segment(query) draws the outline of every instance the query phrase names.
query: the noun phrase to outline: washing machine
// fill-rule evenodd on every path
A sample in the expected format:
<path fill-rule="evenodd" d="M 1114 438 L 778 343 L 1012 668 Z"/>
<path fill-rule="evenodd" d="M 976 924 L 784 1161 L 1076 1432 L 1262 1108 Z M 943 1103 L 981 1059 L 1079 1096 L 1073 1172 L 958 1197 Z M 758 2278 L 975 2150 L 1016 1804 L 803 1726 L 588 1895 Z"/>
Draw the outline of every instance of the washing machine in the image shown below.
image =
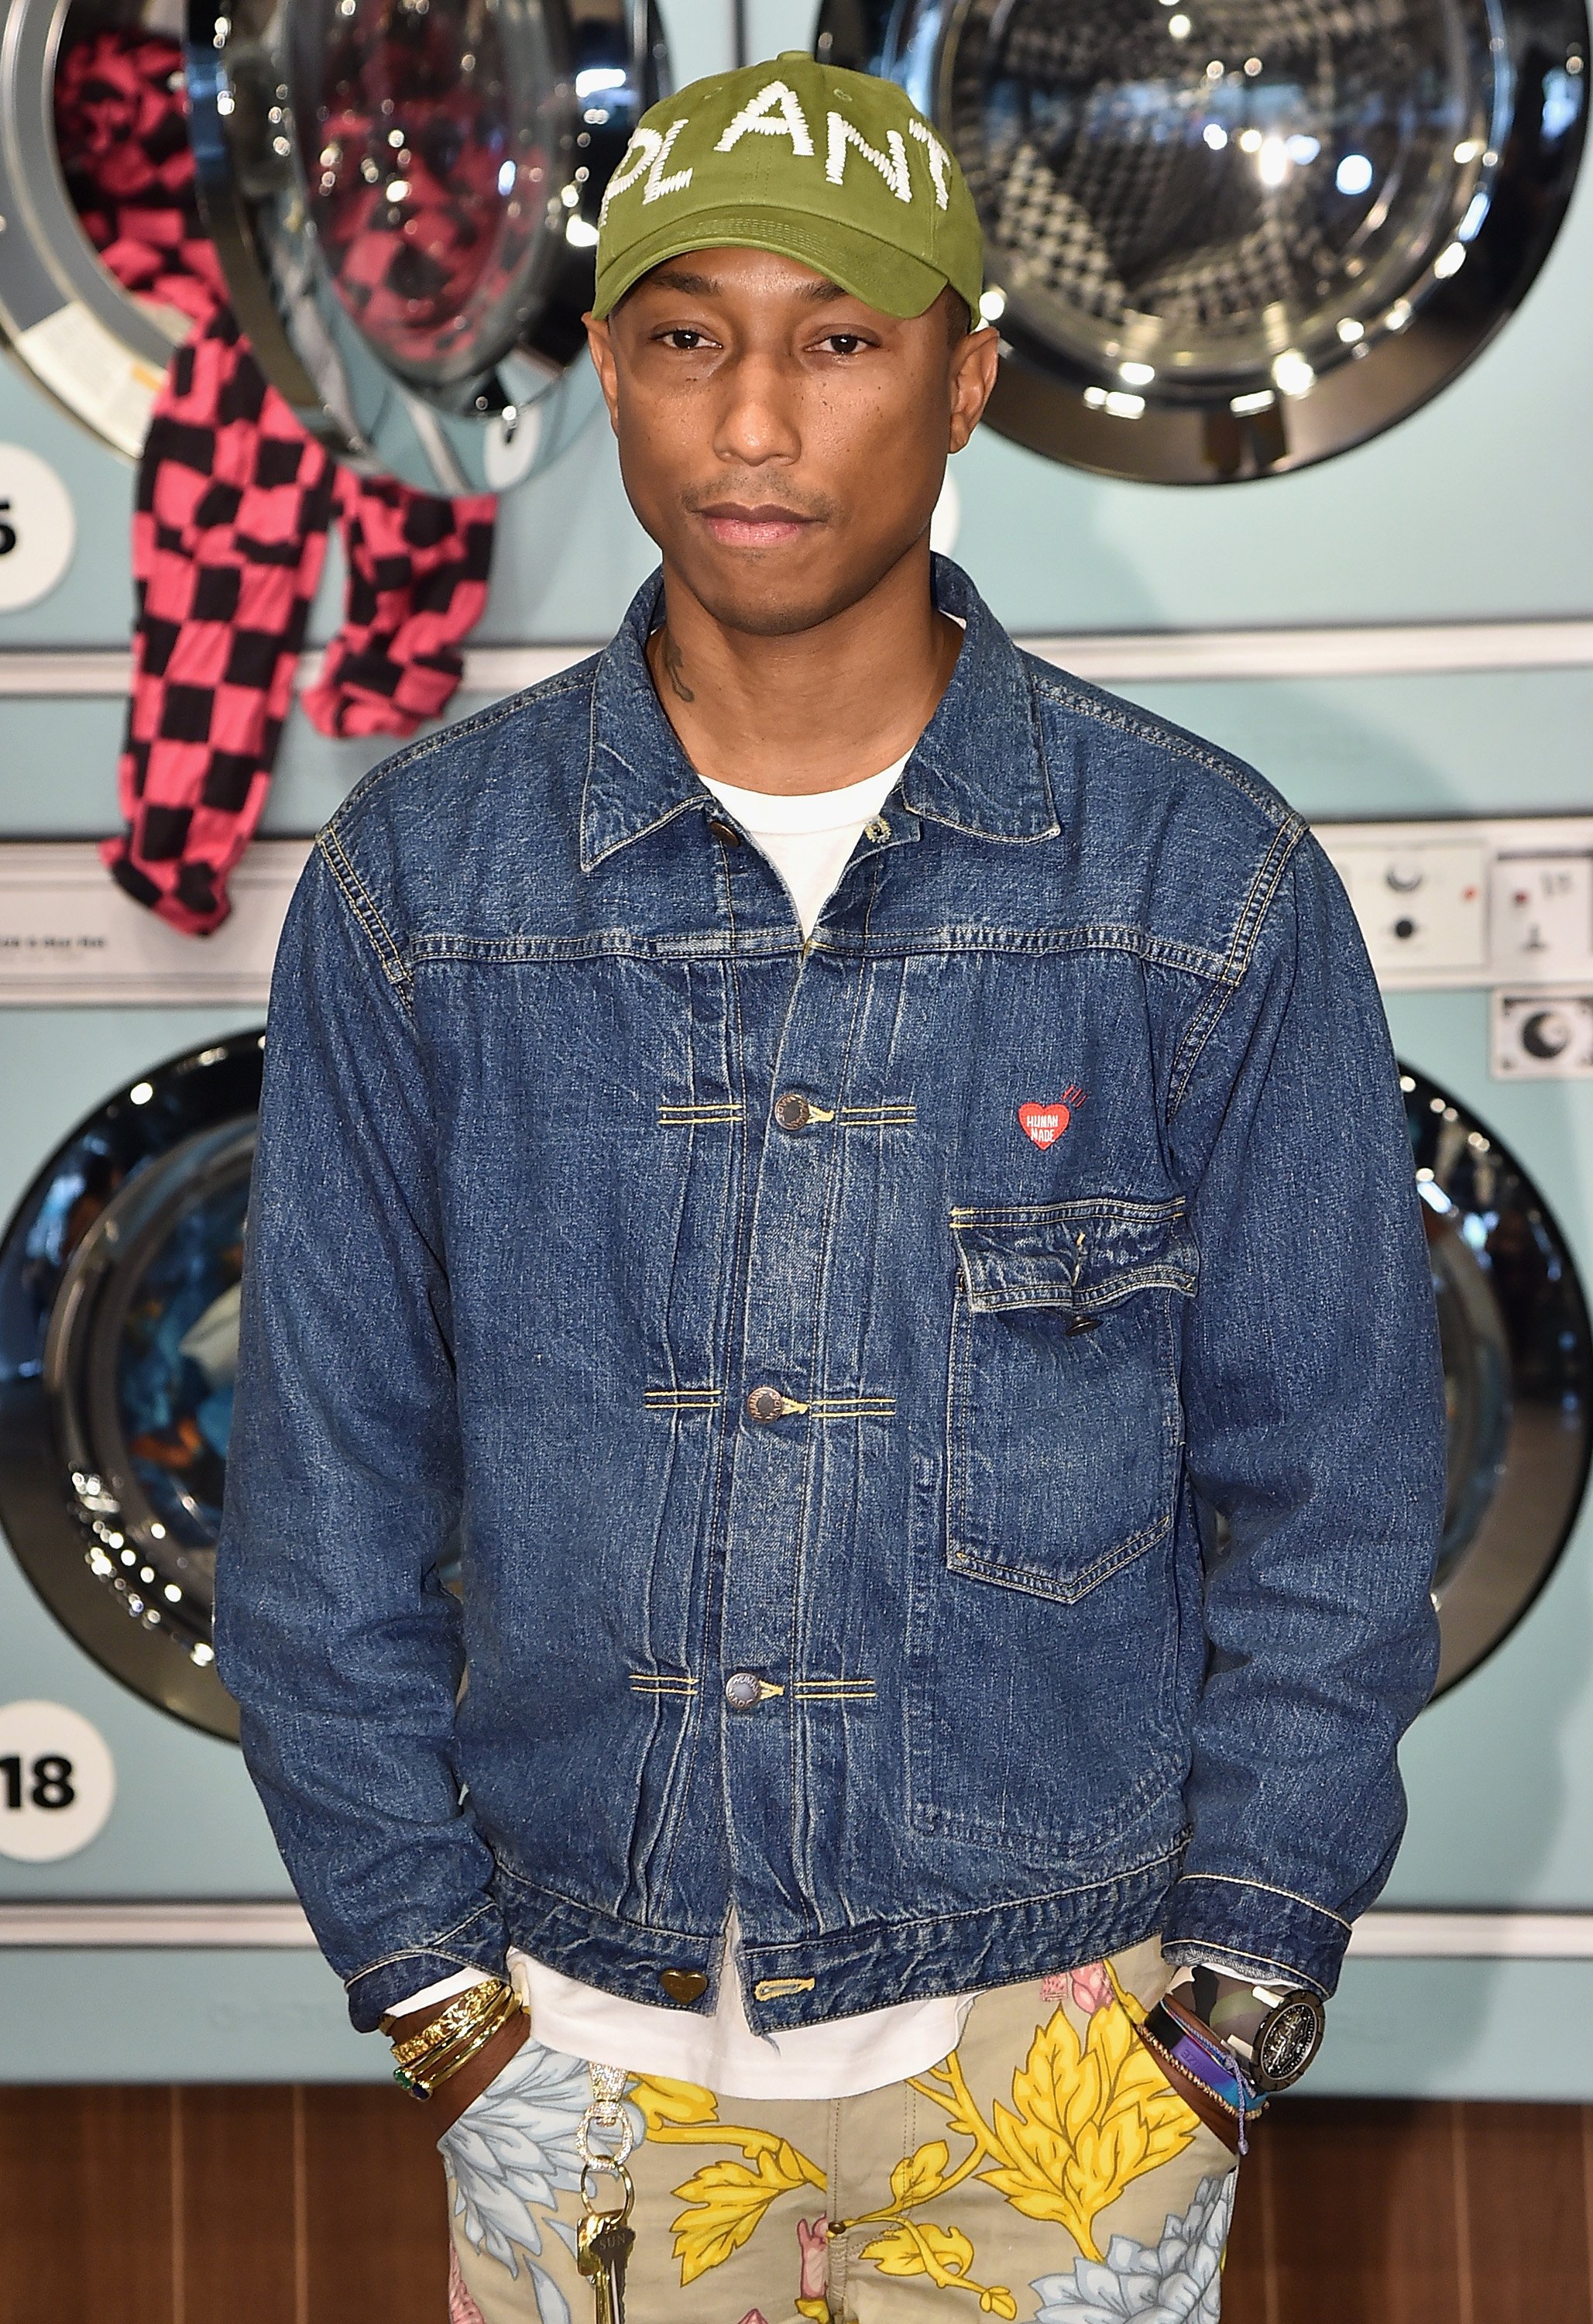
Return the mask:
<path fill-rule="evenodd" d="M 1536 275 L 1566 211 L 1582 143 L 1588 24 L 1582 0 L 1137 0 L 1107 10 L 1088 0 L 831 0 L 820 21 L 818 53 L 902 81 L 960 159 L 986 227 L 987 285 L 981 309 L 1006 342 L 990 425 L 1051 456 L 1109 475 L 1165 483 L 1221 483 L 1289 471 L 1363 442 L 1430 401 L 1505 323 Z"/>
<path fill-rule="evenodd" d="M 192 325 L 189 252 L 206 240 L 219 251 L 234 308 L 305 427 L 341 459 L 446 493 L 507 489 L 560 451 L 593 410 L 587 365 L 576 365 L 602 191 L 637 118 L 662 88 L 666 51 L 657 16 L 623 0 L 575 0 L 552 8 L 407 7 L 391 0 L 246 0 L 228 12 L 170 0 L 10 0 L 0 43 L 0 333 L 36 383 L 116 449 L 136 456 L 168 359 Z"/>

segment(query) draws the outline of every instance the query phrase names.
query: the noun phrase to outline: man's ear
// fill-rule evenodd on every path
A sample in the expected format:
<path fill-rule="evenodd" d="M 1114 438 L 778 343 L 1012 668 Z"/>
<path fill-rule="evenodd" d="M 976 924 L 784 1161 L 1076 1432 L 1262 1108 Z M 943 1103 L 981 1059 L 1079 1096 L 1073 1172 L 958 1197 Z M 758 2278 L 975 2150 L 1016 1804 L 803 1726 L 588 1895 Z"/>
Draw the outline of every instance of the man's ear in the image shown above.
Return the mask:
<path fill-rule="evenodd" d="M 999 358 L 999 335 L 993 327 L 987 326 L 972 330 L 957 343 L 951 354 L 951 403 L 949 450 L 954 454 L 965 446 L 982 415 L 994 387 Z"/>
<path fill-rule="evenodd" d="M 582 318 L 586 330 L 589 354 L 597 374 L 612 429 L 618 434 L 617 407 L 618 401 L 617 366 L 608 318 L 599 320 L 589 311 Z"/>

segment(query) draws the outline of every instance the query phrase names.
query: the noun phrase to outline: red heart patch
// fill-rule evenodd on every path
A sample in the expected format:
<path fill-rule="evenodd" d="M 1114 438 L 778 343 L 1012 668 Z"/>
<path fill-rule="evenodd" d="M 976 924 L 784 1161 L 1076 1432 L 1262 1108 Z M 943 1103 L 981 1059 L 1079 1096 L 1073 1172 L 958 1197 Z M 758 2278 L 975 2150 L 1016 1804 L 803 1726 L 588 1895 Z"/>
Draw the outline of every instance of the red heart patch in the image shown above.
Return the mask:
<path fill-rule="evenodd" d="M 1074 1109 L 1083 1099 L 1083 1091 L 1071 1085 L 1061 1099 L 1046 1103 L 1026 1102 L 1017 1108 L 1017 1119 L 1020 1126 L 1033 1143 L 1042 1149 L 1047 1148 L 1059 1139 L 1068 1128 Z"/>

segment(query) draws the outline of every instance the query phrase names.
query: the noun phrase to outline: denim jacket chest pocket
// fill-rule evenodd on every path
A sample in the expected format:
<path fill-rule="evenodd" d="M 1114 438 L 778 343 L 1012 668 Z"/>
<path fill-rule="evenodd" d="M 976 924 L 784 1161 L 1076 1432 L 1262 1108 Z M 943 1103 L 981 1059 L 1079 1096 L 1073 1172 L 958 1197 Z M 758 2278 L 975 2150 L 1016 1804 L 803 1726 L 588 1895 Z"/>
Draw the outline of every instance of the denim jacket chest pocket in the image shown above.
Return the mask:
<path fill-rule="evenodd" d="M 1046 1204 L 953 1211 L 950 1221 L 957 1258 L 948 1394 L 948 1565 L 953 1571 L 1068 1604 L 1078 1600 L 1166 1534 L 1175 1513 L 1183 1435 L 1177 1372 L 1177 1307 L 1198 1286 L 1198 1253 L 1180 1201 L 1148 1202 L 1103 1197 Z"/>

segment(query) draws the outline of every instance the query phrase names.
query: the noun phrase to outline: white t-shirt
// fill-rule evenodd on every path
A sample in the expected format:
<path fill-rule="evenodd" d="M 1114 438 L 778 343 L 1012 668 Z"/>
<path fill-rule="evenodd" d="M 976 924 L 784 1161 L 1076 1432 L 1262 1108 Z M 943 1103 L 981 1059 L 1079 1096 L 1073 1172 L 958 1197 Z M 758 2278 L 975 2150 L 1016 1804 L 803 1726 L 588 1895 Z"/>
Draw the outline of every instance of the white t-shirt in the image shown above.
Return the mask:
<path fill-rule="evenodd" d="M 717 2008 L 710 2017 L 618 1997 L 573 1979 L 511 1947 L 507 1957 L 511 1979 L 529 2011 L 534 2037 L 547 2047 L 585 2059 L 697 2084 L 723 2096 L 806 2099 L 852 2097 L 923 2072 L 957 2047 L 972 1995 L 901 2002 L 854 2016 L 770 2036 L 757 2035 L 747 2023 L 735 1962 L 737 1927 L 732 1911 Z M 786 796 L 750 790 L 703 777 L 709 788 L 769 859 L 791 893 L 805 937 L 808 936 L 866 825 L 879 814 L 910 752 L 877 775 L 829 791 Z M 410 1997 L 398 2015 L 439 2001 L 479 1979 L 479 1972 L 463 1971 Z"/>
<path fill-rule="evenodd" d="M 865 826 L 877 816 L 911 754 L 907 752 L 892 765 L 875 776 L 828 791 L 778 795 L 747 789 L 704 776 L 700 778 L 769 858 L 790 891 L 805 936 L 808 936 Z"/>

